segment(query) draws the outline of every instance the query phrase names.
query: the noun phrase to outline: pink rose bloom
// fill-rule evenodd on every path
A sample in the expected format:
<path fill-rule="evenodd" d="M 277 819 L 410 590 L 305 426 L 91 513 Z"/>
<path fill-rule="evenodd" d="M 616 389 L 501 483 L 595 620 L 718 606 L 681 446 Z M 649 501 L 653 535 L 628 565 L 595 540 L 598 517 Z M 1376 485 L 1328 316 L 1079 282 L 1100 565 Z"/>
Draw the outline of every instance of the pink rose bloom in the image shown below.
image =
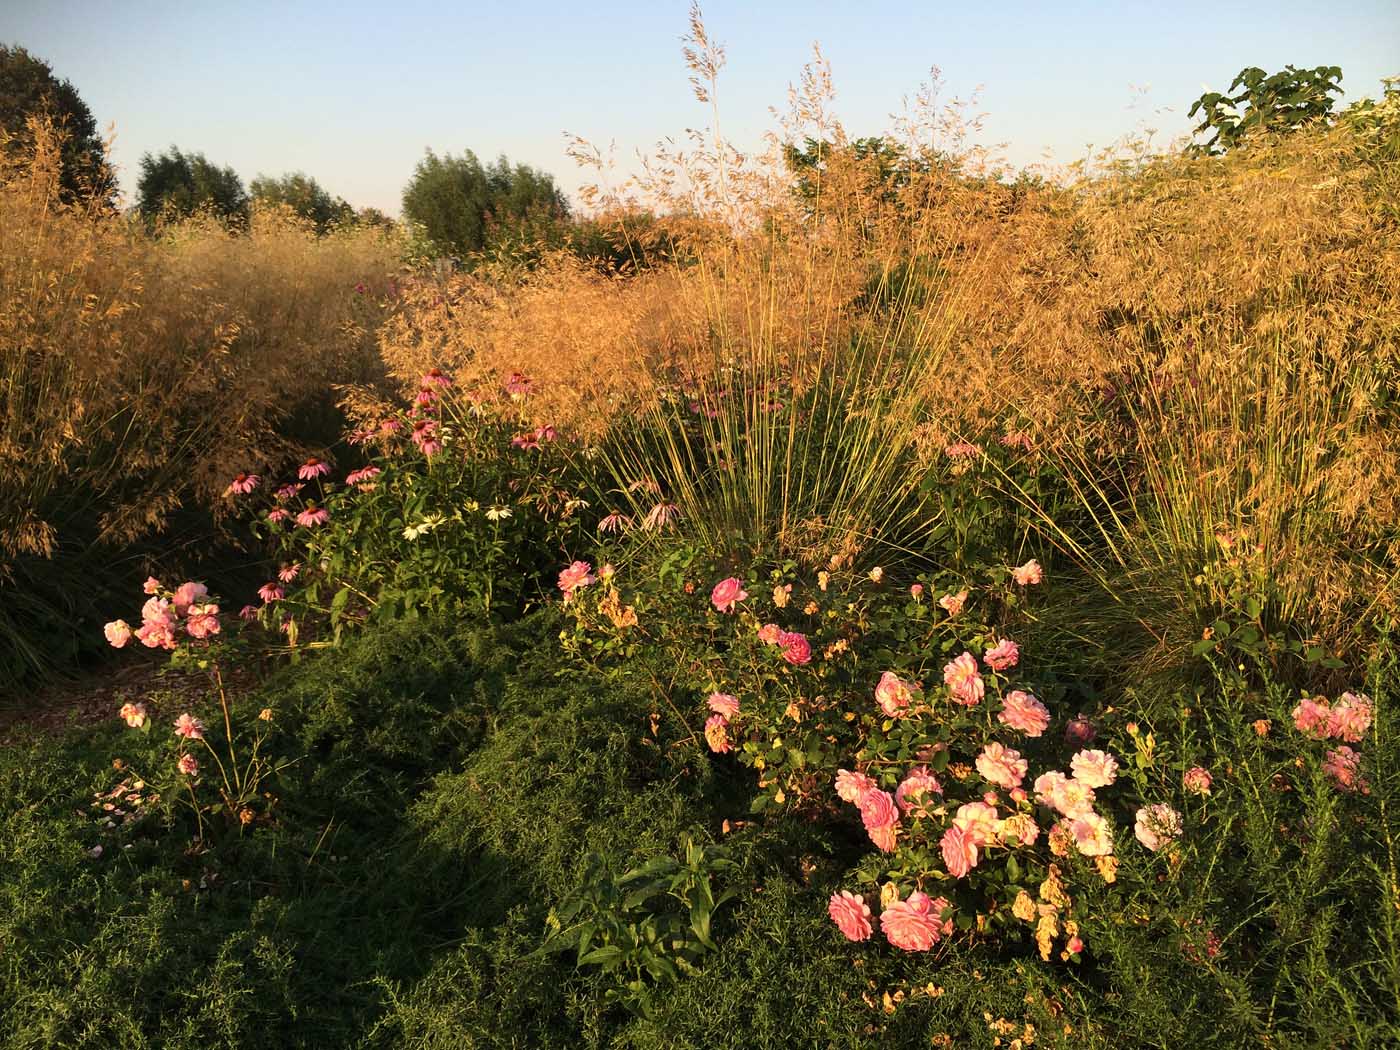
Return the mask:
<path fill-rule="evenodd" d="M 782 657 L 789 663 L 795 665 L 805 665 L 811 661 L 811 648 L 808 639 L 801 632 L 782 632 L 777 643 L 782 647 Z"/>
<path fill-rule="evenodd" d="M 886 671 L 882 675 L 876 688 L 875 695 L 877 702 L 886 715 L 893 718 L 903 716 L 914 697 L 914 692 L 909 683 L 905 682 L 892 672 Z"/>
<path fill-rule="evenodd" d="M 998 742 L 989 742 L 977 758 L 975 764 L 978 771 L 988 782 L 1009 790 L 1019 786 L 1028 770 L 1028 764 L 1018 751 L 1006 748 Z"/>
<path fill-rule="evenodd" d="M 1000 824 L 1000 819 L 994 806 L 979 801 L 964 804 L 957 809 L 952 825 L 961 829 L 976 846 L 983 847 L 993 844 L 997 841 Z"/>
<path fill-rule="evenodd" d="M 1092 722 L 1081 713 L 1068 723 L 1065 730 L 1065 740 L 1067 744 L 1077 747 L 1084 747 L 1093 742 L 1097 735 L 1097 731 Z"/>
<path fill-rule="evenodd" d="M 1115 782 L 1118 764 L 1113 756 L 1101 750 L 1081 750 L 1071 760 L 1071 768 L 1074 779 L 1091 788 L 1107 787 Z"/>
<path fill-rule="evenodd" d="M 998 834 L 1003 843 L 1013 846 L 1017 845 L 1028 846 L 1034 845 L 1040 833 L 1040 829 L 1033 816 L 1027 813 L 1020 813 L 1007 818 L 1001 822 Z"/>
<path fill-rule="evenodd" d="M 177 620 L 176 614 L 172 611 L 170 602 L 164 599 L 154 597 L 147 600 L 142 609 L 143 621 L 147 624 L 154 624 L 173 625 Z"/>
<path fill-rule="evenodd" d="M 225 491 L 225 495 L 246 495 L 255 490 L 261 482 L 261 477 L 255 474 L 239 472 L 232 480 Z"/>
<path fill-rule="evenodd" d="M 132 636 L 132 631 L 129 625 L 122 618 L 108 623 L 104 627 L 104 634 L 110 645 L 116 648 L 121 648 L 125 646 Z"/>
<path fill-rule="evenodd" d="M 198 639 L 203 639 L 219 633 L 221 629 L 218 617 L 219 608 L 217 604 L 210 603 L 191 606 L 186 624 L 186 630 L 191 637 Z"/>
<path fill-rule="evenodd" d="M 1066 817 L 1077 817 L 1091 810 L 1095 797 L 1093 789 L 1080 781 L 1069 779 L 1057 770 L 1040 775 L 1033 784 L 1038 801 L 1056 810 Z"/>
<path fill-rule="evenodd" d="M 1373 708 L 1371 700 L 1367 695 L 1345 692 L 1331 709 L 1327 725 L 1327 735 L 1351 743 L 1356 743 L 1361 741 L 1371 726 L 1373 714 Z"/>
<path fill-rule="evenodd" d="M 1029 737 L 1039 737 L 1049 725 L 1049 711 L 1038 699 L 1023 691 L 1014 690 L 1006 693 L 1003 698 L 1001 710 L 997 717 L 999 722 L 1023 733 Z"/>
<path fill-rule="evenodd" d="M 1108 856 L 1113 854 L 1113 841 L 1111 827 L 1103 817 L 1091 811 L 1087 811 L 1078 816 L 1065 819 L 1076 846 L 1084 856 Z"/>
<path fill-rule="evenodd" d="M 911 585 L 910 590 L 911 597 L 916 601 L 920 601 L 925 588 L 923 584 L 919 583 L 915 583 Z"/>
<path fill-rule="evenodd" d="M 1353 749 L 1345 744 L 1335 749 L 1328 751 L 1322 768 L 1338 789 L 1349 792 L 1360 791 L 1368 793 L 1369 787 L 1365 779 L 1360 776 L 1360 755 Z"/>
<path fill-rule="evenodd" d="M 304 481 L 309 481 L 329 473 L 330 469 L 329 465 L 315 457 L 311 457 L 298 468 L 298 478 Z"/>
<path fill-rule="evenodd" d="M 161 589 L 161 585 L 159 580 L 152 576 L 147 578 L 143 585 L 143 590 L 145 594 L 150 595 L 158 594 Z"/>
<path fill-rule="evenodd" d="M 1189 769 L 1183 776 L 1183 786 L 1189 792 L 1203 796 L 1211 793 L 1213 781 L 1212 775 L 1205 769 L 1199 766 Z"/>
<path fill-rule="evenodd" d="M 146 647 L 153 648 L 175 649 L 177 645 L 172 623 L 164 621 L 148 621 L 135 631 L 135 635 Z"/>
<path fill-rule="evenodd" d="M 740 703 L 737 698 L 729 694 L 714 692 L 708 698 L 708 705 L 710 710 L 723 716 L 727 719 L 732 719 L 739 713 Z"/>
<path fill-rule="evenodd" d="M 1066 951 L 1072 955 L 1076 955 L 1083 951 L 1085 947 L 1085 942 L 1077 935 L 1073 935 L 1066 943 Z"/>
<path fill-rule="evenodd" d="M 187 776 L 195 776 L 198 772 L 198 763 L 196 759 L 192 754 L 185 753 L 180 755 L 177 764 L 178 771 Z"/>
<path fill-rule="evenodd" d="M 1331 717 L 1331 710 L 1326 700 L 1303 699 L 1293 710 L 1292 715 L 1296 729 L 1317 739 L 1325 738 L 1328 734 L 1328 728 Z"/>
<path fill-rule="evenodd" d="M 947 594 L 939 599 L 938 605 L 948 613 L 950 618 L 959 615 L 963 610 L 968 594 L 964 589 L 956 594 Z"/>
<path fill-rule="evenodd" d="M 748 593 L 743 589 L 742 581 L 735 577 L 731 577 L 720 581 L 713 587 L 711 597 L 712 604 L 719 612 L 726 613 L 733 612 L 738 602 L 748 599 Z"/>
<path fill-rule="evenodd" d="M 899 822 L 900 816 L 893 797 L 888 792 L 872 786 L 860 799 L 858 803 L 863 823 L 867 830 L 895 825 Z"/>
<path fill-rule="evenodd" d="M 831 895 L 828 908 L 829 915 L 847 939 L 853 941 L 863 941 L 868 939 L 872 934 L 871 911 L 866 904 L 862 895 L 841 891 Z"/>
<path fill-rule="evenodd" d="M 877 785 L 873 779 L 862 773 L 839 769 L 835 778 L 835 788 L 839 797 L 846 802 L 859 805 L 865 794 L 874 789 Z"/>
<path fill-rule="evenodd" d="M 286 583 L 291 583 L 297 578 L 300 568 L 299 564 L 294 563 L 290 564 L 285 564 L 278 570 L 278 577 L 281 582 Z"/>
<path fill-rule="evenodd" d="M 123 704 L 119 711 L 119 715 L 130 728 L 141 728 L 147 720 L 147 709 L 144 704 L 127 702 Z"/>
<path fill-rule="evenodd" d="M 270 603 L 281 600 L 285 597 L 285 593 L 282 587 L 275 582 L 270 582 L 260 587 L 257 593 L 264 603 Z"/>
<path fill-rule="evenodd" d="M 1043 582 L 1043 570 L 1037 560 L 1031 559 L 1021 566 L 1013 568 L 1011 572 L 1014 582 L 1021 586 L 1037 585 Z"/>
<path fill-rule="evenodd" d="M 319 508 L 314 505 L 310 505 L 296 515 L 295 521 L 301 526 L 310 528 L 326 523 L 329 519 L 328 511 L 323 508 Z"/>
<path fill-rule="evenodd" d="M 899 825 L 885 825 L 865 829 L 872 843 L 879 850 L 886 853 L 895 852 L 899 830 Z"/>
<path fill-rule="evenodd" d="M 942 792 L 941 785 L 925 766 L 918 766 L 911 770 L 896 788 L 895 799 L 898 806 L 907 816 L 927 816 L 926 804 L 932 801 L 931 796 L 941 796 Z"/>
<path fill-rule="evenodd" d="M 758 629 L 758 636 L 761 641 L 767 644 L 774 645 L 779 644 L 783 634 L 782 629 L 776 624 L 770 623 L 764 625 Z"/>
<path fill-rule="evenodd" d="M 710 716 L 707 720 L 704 727 L 704 733 L 707 742 L 712 752 L 722 754 L 730 752 L 732 748 L 727 732 L 728 722 L 724 715 L 716 713 Z"/>
<path fill-rule="evenodd" d="M 184 738 L 196 740 L 203 739 L 204 727 L 201 721 L 186 712 L 181 714 L 174 723 L 176 735 Z"/>
<path fill-rule="evenodd" d="M 984 655 L 984 659 L 988 666 L 997 671 L 1002 671 L 1016 666 L 1019 661 L 1019 645 L 1010 639 L 1001 639 L 996 646 L 986 651 Z"/>
<path fill-rule="evenodd" d="M 1029 797 L 1028 793 L 1022 787 L 1017 787 L 1009 790 L 1009 797 L 1015 803 L 1019 804 L 1026 801 Z"/>
<path fill-rule="evenodd" d="M 590 585 L 595 582 L 591 564 L 585 561 L 574 561 L 558 575 L 558 587 L 563 593 L 566 599 L 572 596 L 576 589 Z"/>
<path fill-rule="evenodd" d="M 945 935 L 952 933 L 952 922 L 941 917 L 951 906 L 943 897 L 933 902 L 926 894 L 916 890 L 905 901 L 896 901 L 883 910 L 881 917 L 881 929 L 891 945 L 906 951 L 927 951 Z"/>
<path fill-rule="evenodd" d="M 985 687 L 976 658 L 970 652 L 965 652 L 944 666 L 944 680 L 955 703 L 966 706 L 976 706 L 985 694 Z"/>
<path fill-rule="evenodd" d="M 1181 815 L 1170 806 L 1164 803 L 1159 803 L 1140 808 L 1136 813 L 1135 824 L 1135 837 L 1148 849 L 1155 852 L 1171 841 L 1180 836 L 1182 829 Z"/>
<path fill-rule="evenodd" d="M 208 596 L 208 590 L 204 584 L 188 581 L 180 586 L 174 593 L 173 600 L 175 610 L 178 615 L 185 615 L 190 606 Z"/>
<path fill-rule="evenodd" d="M 941 852 L 949 874 L 955 878 L 961 878 L 967 875 L 970 870 L 977 865 L 979 855 L 977 843 L 961 828 L 955 825 L 947 828 L 940 841 Z"/>

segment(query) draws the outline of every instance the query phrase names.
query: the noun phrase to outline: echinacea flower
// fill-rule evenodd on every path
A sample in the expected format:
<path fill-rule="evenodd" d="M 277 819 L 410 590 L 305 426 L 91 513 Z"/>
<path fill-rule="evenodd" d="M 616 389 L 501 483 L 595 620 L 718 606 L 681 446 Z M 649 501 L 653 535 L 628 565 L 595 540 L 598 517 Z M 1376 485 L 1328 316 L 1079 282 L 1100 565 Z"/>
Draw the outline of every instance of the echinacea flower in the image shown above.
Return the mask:
<path fill-rule="evenodd" d="M 298 563 L 284 563 L 280 568 L 278 572 L 278 577 L 281 582 L 286 583 L 291 583 L 296 579 L 300 571 L 300 567 Z"/>
<path fill-rule="evenodd" d="M 120 619 L 107 623 L 104 627 L 104 634 L 110 645 L 116 648 L 121 648 L 125 646 L 132 636 L 132 630 L 125 620 Z"/>
<path fill-rule="evenodd" d="M 246 495 L 255 490 L 261 482 L 261 476 L 254 474 L 239 472 L 231 481 L 225 491 L 224 495 Z"/>
<path fill-rule="evenodd" d="M 1015 583 L 1021 586 L 1037 585 L 1043 582 L 1043 572 L 1042 568 L 1037 560 L 1031 559 L 1024 564 L 1011 570 L 1011 574 Z"/>
<path fill-rule="evenodd" d="M 678 505 L 669 501 L 661 501 L 651 508 L 645 517 L 643 523 L 644 528 L 655 530 L 663 529 L 675 521 L 680 515 L 680 509 Z"/>
<path fill-rule="evenodd" d="M 298 468 L 298 478 L 304 481 L 309 481 L 328 474 L 331 467 L 325 462 L 316 457 L 310 457 Z"/>
<path fill-rule="evenodd" d="M 940 840 L 940 849 L 946 867 L 950 875 L 956 879 L 964 878 L 971 869 L 977 865 L 979 857 L 979 850 L 975 841 L 960 827 L 953 825 L 946 830 Z"/>
<path fill-rule="evenodd" d="M 711 596 L 711 602 L 720 613 L 732 613 L 738 602 L 746 600 L 749 596 L 743 588 L 742 581 L 736 577 L 732 577 L 721 580 L 713 586 Z"/>
<path fill-rule="evenodd" d="M 574 561 L 558 575 L 558 587 L 567 599 L 572 596 L 575 590 L 596 582 L 596 578 L 592 574 L 592 565 L 585 561 Z"/>
<path fill-rule="evenodd" d="M 511 439 L 511 443 L 512 447 L 526 450 L 539 449 L 540 443 L 533 432 L 526 432 L 525 434 L 517 435 Z"/>
<path fill-rule="evenodd" d="M 119 711 L 119 715 L 129 727 L 138 729 L 143 727 L 147 720 L 147 709 L 144 704 L 128 702 L 122 705 Z"/>
<path fill-rule="evenodd" d="M 346 484 L 362 491 L 372 491 L 374 487 L 374 479 L 378 477 L 381 472 L 381 468 L 374 466 L 367 466 L 351 472 L 345 477 Z"/>
<path fill-rule="evenodd" d="M 452 386 L 452 379 L 436 367 L 431 367 L 422 377 L 420 383 L 422 387 L 434 387 L 445 389 Z"/>
<path fill-rule="evenodd" d="M 708 698 L 707 703 L 710 710 L 723 716 L 727 719 L 732 719 L 738 714 L 740 707 L 740 701 L 732 695 L 713 691 Z"/>
<path fill-rule="evenodd" d="M 1080 750 L 1070 761 L 1073 778 L 1091 788 L 1100 788 L 1112 785 L 1116 779 L 1118 763 L 1115 757 L 1101 750 Z"/>
<path fill-rule="evenodd" d="M 293 498 L 299 494 L 305 486 L 300 483 L 286 483 L 278 488 L 275 492 L 275 496 L 278 500 L 285 501 Z"/>
<path fill-rule="evenodd" d="M 285 596 L 284 590 L 277 582 L 269 582 L 261 587 L 257 592 L 262 601 L 266 604 L 282 600 Z"/>
<path fill-rule="evenodd" d="M 281 507 L 273 507 L 267 513 L 266 518 L 269 523 L 273 524 L 277 524 L 290 519 L 291 515 L 287 510 Z"/>
<path fill-rule="evenodd" d="M 985 694 L 985 686 L 976 659 L 968 652 L 964 652 L 944 666 L 944 680 L 954 702 L 964 706 L 974 706 L 979 703 Z"/>
<path fill-rule="evenodd" d="M 987 744 L 977 758 L 975 764 L 978 771 L 987 782 L 1008 789 L 1019 787 L 1028 770 L 1028 764 L 1018 751 L 1006 748 L 998 742 L 993 741 Z"/>
<path fill-rule="evenodd" d="M 533 388 L 533 382 L 529 377 L 521 373 L 512 372 L 504 384 L 505 389 L 513 400 L 519 400 L 529 395 Z"/>
<path fill-rule="evenodd" d="M 854 804 L 859 805 L 865 794 L 877 786 L 876 782 L 866 774 L 839 769 L 835 778 L 835 788 L 838 795 L 843 801 Z"/>
<path fill-rule="evenodd" d="M 872 913 L 862 895 L 840 891 L 831 895 L 828 907 L 829 915 L 845 937 L 851 941 L 865 941 L 871 936 L 873 928 L 871 922 Z"/>
<path fill-rule="evenodd" d="M 598 533 L 620 533 L 631 526 L 631 519 L 627 515 L 617 512 L 612 512 L 602 518 L 598 524 Z"/>
<path fill-rule="evenodd" d="M 204 727 L 203 722 L 186 712 L 181 714 L 174 723 L 175 735 L 185 738 L 195 740 L 203 739 Z"/>
<path fill-rule="evenodd" d="M 1039 737 L 1049 725 L 1049 713 L 1045 705 L 1032 695 L 1020 690 L 1012 690 L 1005 694 L 1002 701 L 1002 707 L 997 717 L 999 722 L 1023 733 L 1029 737 Z"/>
<path fill-rule="evenodd" d="M 881 928 L 888 942 L 895 947 L 905 951 L 927 951 L 945 935 L 951 935 L 953 927 L 952 920 L 942 918 L 953 906 L 943 897 L 933 900 L 916 889 L 904 901 L 896 900 L 886 907 L 881 914 Z"/>
<path fill-rule="evenodd" d="M 246 621 L 250 621 L 256 618 L 258 611 L 258 607 L 251 604 L 248 604 L 240 609 L 239 615 L 242 620 Z"/>
<path fill-rule="evenodd" d="M 413 441 L 423 455 L 430 457 L 441 451 L 443 446 L 436 436 L 437 428 L 437 421 L 432 419 L 421 419 L 414 425 L 411 437 Z"/>
<path fill-rule="evenodd" d="M 891 671 L 884 671 L 875 689 L 875 697 L 882 711 L 889 717 L 893 718 L 905 715 L 915 695 L 914 688 Z"/>
<path fill-rule="evenodd" d="M 949 445 L 945 449 L 945 455 L 951 459 L 964 459 L 976 456 L 981 450 L 978 445 L 964 441 L 960 441 Z"/>
<path fill-rule="evenodd" d="M 710 716 L 707 720 L 704 727 L 704 734 L 711 751 L 718 754 L 728 753 L 732 748 L 727 731 L 729 723 L 723 715 L 717 713 Z"/>
<path fill-rule="evenodd" d="M 296 522 L 303 527 L 312 527 L 324 524 L 330 519 L 327 509 L 309 505 L 296 515 Z"/>
<path fill-rule="evenodd" d="M 180 755 L 177 761 L 177 769 L 181 774 L 192 777 L 197 775 L 199 767 L 197 760 L 193 754 L 185 753 Z"/>
<path fill-rule="evenodd" d="M 985 651 L 984 660 L 994 671 L 1003 671 L 1015 666 L 1019 661 L 1019 648 L 1016 642 L 1009 639 L 1002 639 L 993 647 Z"/>
<path fill-rule="evenodd" d="M 1189 792 L 1203 796 L 1211 794 L 1213 780 L 1212 775 L 1205 768 L 1197 766 L 1187 770 L 1183 776 L 1183 787 Z"/>
<path fill-rule="evenodd" d="M 801 666 L 811 662 L 811 646 L 806 636 L 799 632 L 782 632 L 777 642 L 781 646 L 783 659 L 790 664 Z"/>
<path fill-rule="evenodd" d="M 1155 852 L 1182 834 L 1182 823 L 1180 814 L 1166 803 L 1158 803 L 1139 808 L 1135 818 L 1135 837 L 1148 849 Z"/>

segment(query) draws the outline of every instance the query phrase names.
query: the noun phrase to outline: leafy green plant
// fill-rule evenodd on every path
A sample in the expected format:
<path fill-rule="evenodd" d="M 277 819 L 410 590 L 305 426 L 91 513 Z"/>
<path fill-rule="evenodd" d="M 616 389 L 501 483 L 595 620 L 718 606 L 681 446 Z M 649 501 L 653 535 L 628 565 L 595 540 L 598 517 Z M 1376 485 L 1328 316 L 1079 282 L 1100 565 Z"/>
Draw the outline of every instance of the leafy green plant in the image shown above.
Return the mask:
<path fill-rule="evenodd" d="M 1324 119 L 1330 114 L 1334 102 L 1333 95 L 1341 93 L 1342 70 L 1336 66 L 1319 66 L 1312 69 L 1298 69 L 1290 64 L 1281 71 L 1270 75 L 1258 67 L 1246 67 L 1233 79 L 1228 93 L 1206 92 L 1192 105 L 1187 117 L 1202 113 L 1202 123 L 1194 129 L 1196 134 L 1214 131 L 1210 139 L 1192 148 L 1203 154 L 1219 154 L 1238 146 L 1249 133 L 1257 131 L 1290 131 Z"/>

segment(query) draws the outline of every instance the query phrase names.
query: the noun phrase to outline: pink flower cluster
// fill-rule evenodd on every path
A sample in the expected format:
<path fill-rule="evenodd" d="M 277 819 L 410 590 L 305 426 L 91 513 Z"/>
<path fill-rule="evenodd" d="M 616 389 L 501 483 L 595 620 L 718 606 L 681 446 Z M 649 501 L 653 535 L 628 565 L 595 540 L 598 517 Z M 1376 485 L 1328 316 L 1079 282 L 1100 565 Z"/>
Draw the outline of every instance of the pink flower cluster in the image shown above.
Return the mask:
<path fill-rule="evenodd" d="M 881 929 L 891 945 L 906 951 L 927 951 L 945 936 L 952 935 L 953 925 L 950 915 L 953 907 L 946 898 L 931 899 L 921 891 L 915 890 L 904 900 L 895 899 L 883 910 L 880 920 Z M 862 895 L 840 890 L 829 899 L 828 913 L 847 940 L 862 941 L 869 939 L 873 932 L 872 913 Z"/>
<path fill-rule="evenodd" d="M 729 736 L 729 726 L 740 710 L 740 701 L 732 695 L 714 691 L 708 698 L 708 707 L 713 712 L 706 721 L 704 731 L 707 743 L 712 751 L 719 754 L 727 753 L 733 749 Z"/>
<path fill-rule="evenodd" d="M 808 664 L 811 659 L 811 645 L 806 636 L 799 632 L 783 631 L 777 624 L 769 623 L 758 628 L 758 638 L 766 644 L 775 645 L 781 648 L 783 657 L 788 663 L 799 666 Z"/>
<path fill-rule="evenodd" d="M 1332 705 L 1323 697 L 1302 700 L 1293 710 L 1292 717 L 1298 730 L 1316 739 L 1337 739 L 1350 743 L 1359 743 L 1370 728 L 1373 718 L 1373 704 L 1368 695 L 1346 692 Z"/>
<path fill-rule="evenodd" d="M 204 584 L 188 581 L 164 598 L 162 585 L 151 576 L 143 586 L 144 592 L 150 596 L 142 608 L 142 625 L 134 631 L 125 620 L 118 619 L 104 625 L 104 636 L 114 648 L 123 648 L 134 635 L 145 647 L 172 650 L 177 647 L 181 630 L 192 639 L 205 640 L 220 632 L 219 605 L 206 601 L 209 592 Z"/>

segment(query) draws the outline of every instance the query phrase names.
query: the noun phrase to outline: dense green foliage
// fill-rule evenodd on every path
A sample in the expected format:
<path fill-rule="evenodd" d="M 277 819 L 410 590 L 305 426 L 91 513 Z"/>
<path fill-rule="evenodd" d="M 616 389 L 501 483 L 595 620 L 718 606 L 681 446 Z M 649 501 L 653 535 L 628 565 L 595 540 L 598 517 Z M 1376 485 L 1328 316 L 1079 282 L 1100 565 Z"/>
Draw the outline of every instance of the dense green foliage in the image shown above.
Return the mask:
<path fill-rule="evenodd" d="M 201 153 L 185 153 L 173 146 L 158 156 L 147 153 L 141 159 L 137 190 L 136 210 L 150 221 L 158 218 L 177 219 L 206 211 L 230 223 L 246 223 L 250 199 L 241 179 L 231 167 L 217 167 Z"/>
<path fill-rule="evenodd" d="M 313 178 L 301 172 L 296 172 L 277 177 L 261 175 L 252 180 L 249 188 L 252 200 L 263 205 L 288 208 L 298 217 L 312 223 L 319 231 L 324 232 L 334 224 L 350 222 L 355 216 L 354 209 L 342 198 L 334 197 Z"/>
<path fill-rule="evenodd" d="M 0 130 L 6 138 L 4 144 L 7 151 L 21 155 L 33 148 L 33 136 L 27 122 L 33 118 L 49 118 L 66 136 L 61 151 L 60 187 L 69 199 L 94 197 L 110 201 L 115 191 L 115 181 L 107 165 L 105 145 L 93 115 L 70 81 L 58 79 L 47 62 L 32 55 L 24 47 L 0 45 Z"/>
<path fill-rule="evenodd" d="M 1291 65 L 1269 76 L 1259 67 L 1247 67 L 1236 76 L 1228 90 L 1236 94 L 1205 92 L 1191 107 L 1188 118 L 1201 113 L 1203 122 L 1194 130 L 1198 134 L 1214 132 L 1208 140 L 1195 148 L 1201 153 L 1218 154 L 1237 146 L 1249 133 L 1262 131 L 1287 132 L 1327 118 L 1334 102 L 1333 93 L 1341 93 L 1342 70 L 1335 66 L 1320 66 L 1310 70 L 1300 70 Z"/>

